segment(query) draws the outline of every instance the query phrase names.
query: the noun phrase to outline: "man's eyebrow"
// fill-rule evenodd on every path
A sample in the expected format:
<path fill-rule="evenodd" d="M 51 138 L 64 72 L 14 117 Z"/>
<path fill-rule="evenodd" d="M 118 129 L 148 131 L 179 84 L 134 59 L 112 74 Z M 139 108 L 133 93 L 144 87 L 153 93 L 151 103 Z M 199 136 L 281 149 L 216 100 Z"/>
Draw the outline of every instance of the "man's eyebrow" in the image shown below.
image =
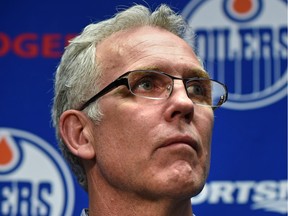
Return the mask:
<path fill-rule="evenodd" d="M 192 78 L 196 77 L 203 78 L 210 78 L 209 73 L 201 69 L 197 68 L 193 68 L 191 69 L 189 68 L 185 70 L 184 69 L 183 78 Z M 138 70 L 151 70 L 161 72 L 169 73 L 169 71 L 161 69 L 161 68 L 154 66 L 156 67 L 152 66 L 147 66 L 149 67 L 140 67 L 142 68 Z"/>
<path fill-rule="evenodd" d="M 191 77 L 207 78 L 210 78 L 209 74 L 207 74 L 209 73 L 201 69 L 196 68 L 198 69 L 190 69 L 186 71 L 185 70 L 184 77 L 190 78 Z"/>

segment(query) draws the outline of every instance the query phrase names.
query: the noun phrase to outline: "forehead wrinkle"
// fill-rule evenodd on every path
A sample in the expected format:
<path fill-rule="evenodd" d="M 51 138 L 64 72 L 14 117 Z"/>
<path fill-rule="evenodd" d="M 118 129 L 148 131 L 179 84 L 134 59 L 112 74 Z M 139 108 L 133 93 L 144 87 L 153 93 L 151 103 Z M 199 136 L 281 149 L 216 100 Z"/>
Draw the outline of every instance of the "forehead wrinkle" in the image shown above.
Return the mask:
<path fill-rule="evenodd" d="M 175 49 L 175 45 L 171 45 L 160 41 L 157 41 L 153 43 L 152 44 L 150 39 L 146 39 L 148 40 L 143 40 L 137 43 L 129 45 L 127 46 L 130 46 L 131 51 L 141 52 L 142 53 L 148 50 L 149 53 L 151 47 L 152 48 L 158 48 L 158 47 L 166 49 L 165 51 L 169 50 L 173 50 L 173 52 L 170 52 L 169 55 L 181 56 L 181 51 L 183 51 L 179 49 L 181 47 L 182 49 L 186 49 L 187 48 L 179 44 L 177 47 L 178 49 Z M 156 54 L 162 55 L 167 53 L 163 51 L 162 52 L 158 51 L 157 52 Z"/>

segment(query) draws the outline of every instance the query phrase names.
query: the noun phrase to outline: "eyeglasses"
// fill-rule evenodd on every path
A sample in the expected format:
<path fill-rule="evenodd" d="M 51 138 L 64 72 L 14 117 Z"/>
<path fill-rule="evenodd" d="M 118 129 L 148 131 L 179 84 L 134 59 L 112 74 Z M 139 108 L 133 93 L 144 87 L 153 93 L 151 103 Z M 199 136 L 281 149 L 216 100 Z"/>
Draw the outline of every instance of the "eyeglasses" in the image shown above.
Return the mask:
<path fill-rule="evenodd" d="M 134 71 L 130 71 L 122 75 L 114 81 L 108 85 L 102 90 L 91 98 L 81 106 L 79 110 L 81 111 L 101 97 L 112 90 L 122 85 L 125 85 L 133 95 L 145 98 L 157 100 L 158 99 L 167 99 L 172 94 L 174 85 L 174 80 L 182 80 L 184 84 L 186 91 L 187 95 L 191 100 L 195 104 L 203 106 L 211 107 L 215 109 L 219 107 L 226 101 L 228 97 L 228 93 L 226 85 L 219 82 L 211 79 L 198 77 L 188 78 L 180 78 L 172 76 L 163 72 L 156 71 L 150 70 L 136 70 Z"/>

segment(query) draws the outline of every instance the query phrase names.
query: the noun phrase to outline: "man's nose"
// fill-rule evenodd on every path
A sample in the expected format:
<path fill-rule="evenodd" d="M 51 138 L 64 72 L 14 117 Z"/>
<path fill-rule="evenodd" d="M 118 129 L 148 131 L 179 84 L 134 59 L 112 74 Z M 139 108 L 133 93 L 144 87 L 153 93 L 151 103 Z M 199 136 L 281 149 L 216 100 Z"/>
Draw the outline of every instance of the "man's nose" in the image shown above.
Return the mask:
<path fill-rule="evenodd" d="M 187 122 L 189 122 L 192 120 L 194 113 L 194 104 L 190 98 L 188 97 L 187 92 L 185 88 L 185 86 L 182 80 L 174 80 L 174 83 L 173 90 L 168 100 L 169 105 L 166 111 L 165 116 L 166 120 L 168 121 L 172 121 L 176 119 L 183 119 Z"/>

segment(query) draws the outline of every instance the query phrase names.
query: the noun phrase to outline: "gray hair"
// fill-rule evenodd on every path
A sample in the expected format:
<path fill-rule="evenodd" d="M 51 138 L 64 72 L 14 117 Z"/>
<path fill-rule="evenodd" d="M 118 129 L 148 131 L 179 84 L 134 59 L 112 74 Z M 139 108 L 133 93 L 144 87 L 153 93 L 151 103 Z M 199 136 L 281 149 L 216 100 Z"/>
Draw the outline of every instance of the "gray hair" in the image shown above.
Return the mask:
<path fill-rule="evenodd" d="M 77 109 L 94 94 L 99 90 L 97 87 L 100 81 L 101 71 L 101 65 L 96 58 L 96 48 L 99 43 L 114 33 L 135 27 L 146 26 L 153 26 L 165 29 L 183 39 L 187 26 L 183 18 L 166 5 L 161 5 L 153 12 L 141 5 L 136 5 L 126 10 L 118 13 L 113 18 L 94 24 L 88 25 L 79 36 L 75 37 L 66 48 L 56 72 L 55 81 L 55 93 L 54 102 L 52 110 L 52 116 L 58 142 L 64 156 L 70 165 L 72 170 L 76 176 L 80 185 L 87 191 L 87 178 L 82 164 L 80 159 L 71 153 L 63 142 L 60 135 L 58 126 L 60 117 L 63 112 L 70 109 Z M 96 101 L 95 105 L 87 107 L 84 111 L 95 123 L 99 123 L 101 119 L 101 112 Z"/>

